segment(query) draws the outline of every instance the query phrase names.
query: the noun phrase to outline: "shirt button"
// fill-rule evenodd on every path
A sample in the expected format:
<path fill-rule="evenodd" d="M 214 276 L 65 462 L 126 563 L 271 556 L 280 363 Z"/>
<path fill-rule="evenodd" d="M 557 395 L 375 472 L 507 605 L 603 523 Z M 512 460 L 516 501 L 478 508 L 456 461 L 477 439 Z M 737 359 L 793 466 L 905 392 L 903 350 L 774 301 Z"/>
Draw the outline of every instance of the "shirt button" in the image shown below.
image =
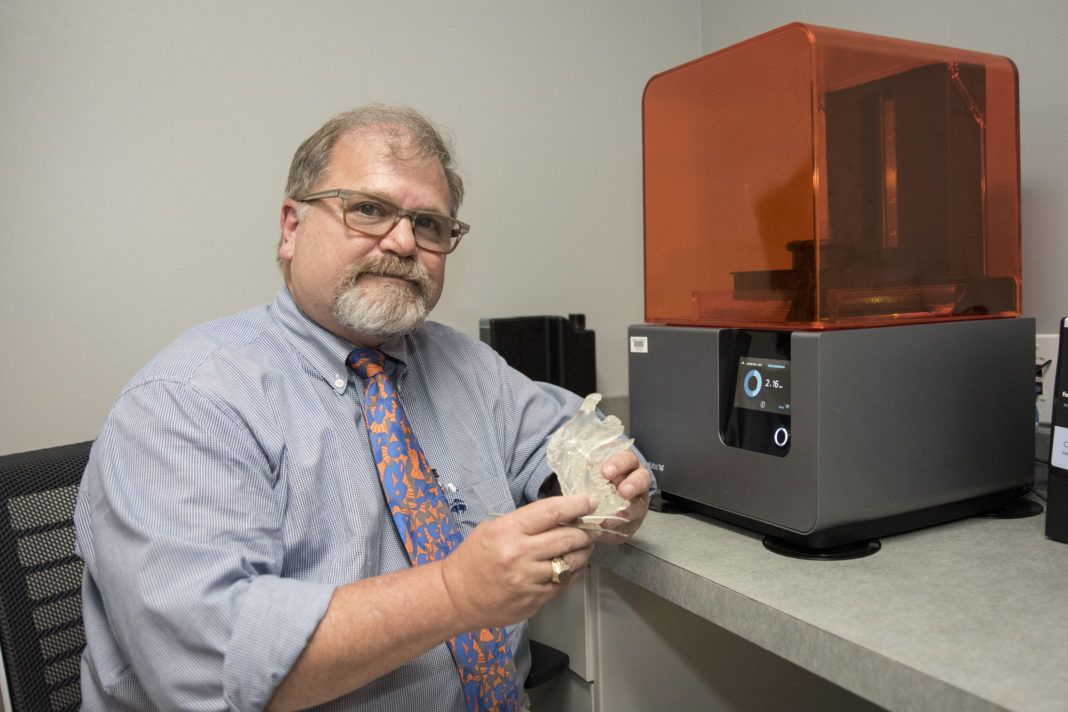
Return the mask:
<path fill-rule="evenodd" d="M 339 389 L 344 387 L 345 385 L 345 380 L 339 377 L 338 376 L 334 382 L 334 387 Z"/>

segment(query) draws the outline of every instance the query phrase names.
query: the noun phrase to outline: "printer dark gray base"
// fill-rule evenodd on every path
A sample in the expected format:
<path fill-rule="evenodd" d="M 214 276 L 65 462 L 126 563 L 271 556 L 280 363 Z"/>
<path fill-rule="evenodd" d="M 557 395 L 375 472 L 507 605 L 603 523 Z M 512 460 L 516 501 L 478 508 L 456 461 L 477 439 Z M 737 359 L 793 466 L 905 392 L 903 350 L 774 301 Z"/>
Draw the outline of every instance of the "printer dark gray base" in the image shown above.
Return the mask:
<path fill-rule="evenodd" d="M 812 548 L 826 548 L 927 526 L 1005 506 L 1033 480 L 1034 426 L 1034 321 L 1030 319 L 988 319 L 824 332 L 785 332 L 772 339 L 783 352 L 754 354 L 776 364 L 788 364 L 788 393 L 766 432 L 744 419 L 734 422 L 730 405 L 741 388 L 737 354 L 730 344 L 769 342 L 766 333 L 743 330 L 642 324 L 630 327 L 631 349 L 629 360 L 631 433 L 653 467 L 665 498 L 743 527 Z M 755 439 L 737 430 L 758 430 Z"/>

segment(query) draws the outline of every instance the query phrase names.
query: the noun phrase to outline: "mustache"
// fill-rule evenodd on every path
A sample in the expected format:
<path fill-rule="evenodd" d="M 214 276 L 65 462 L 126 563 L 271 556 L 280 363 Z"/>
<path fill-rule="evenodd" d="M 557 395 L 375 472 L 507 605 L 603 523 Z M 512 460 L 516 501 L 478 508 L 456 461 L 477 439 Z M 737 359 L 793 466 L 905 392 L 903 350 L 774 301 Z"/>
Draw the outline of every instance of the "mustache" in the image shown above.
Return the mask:
<path fill-rule="evenodd" d="M 353 266 L 345 275 L 338 286 L 340 290 L 347 290 L 355 287 L 359 279 L 366 275 L 400 278 L 412 283 L 422 295 L 428 295 L 431 288 L 431 280 L 430 276 L 424 267 L 413 260 L 404 260 L 392 254 L 383 254 L 359 264 Z"/>

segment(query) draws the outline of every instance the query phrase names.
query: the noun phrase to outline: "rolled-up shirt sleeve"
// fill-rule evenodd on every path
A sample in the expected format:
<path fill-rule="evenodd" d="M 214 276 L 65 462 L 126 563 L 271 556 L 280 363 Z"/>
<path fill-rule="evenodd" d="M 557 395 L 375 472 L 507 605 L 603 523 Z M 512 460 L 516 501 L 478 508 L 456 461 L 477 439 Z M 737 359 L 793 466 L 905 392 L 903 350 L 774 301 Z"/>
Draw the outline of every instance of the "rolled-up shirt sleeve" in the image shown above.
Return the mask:
<path fill-rule="evenodd" d="M 132 707 L 141 691 L 160 709 L 261 709 L 299 655 L 324 614 L 335 587 L 331 583 L 286 579 L 282 529 L 287 501 L 285 481 L 280 476 L 281 437 L 272 443 L 269 412 L 237 414 L 227 403 L 188 384 L 158 380 L 140 384 L 121 395 L 95 444 L 78 507 L 79 546 L 87 571 L 86 617 L 104 616 L 117 645 L 99 648 L 115 651 L 116 660 L 94 660 L 102 685 L 110 691 L 128 689 Z"/>

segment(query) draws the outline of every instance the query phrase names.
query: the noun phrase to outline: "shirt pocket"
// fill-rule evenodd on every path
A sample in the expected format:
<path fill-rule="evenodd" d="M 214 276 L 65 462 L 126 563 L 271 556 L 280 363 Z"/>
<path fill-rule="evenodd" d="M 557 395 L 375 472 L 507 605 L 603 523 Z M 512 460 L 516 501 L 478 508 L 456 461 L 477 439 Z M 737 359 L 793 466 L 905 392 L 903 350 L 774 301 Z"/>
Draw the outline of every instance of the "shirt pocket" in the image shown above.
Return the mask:
<path fill-rule="evenodd" d="M 448 504 L 455 524 L 465 539 L 475 527 L 482 522 L 515 510 L 506 479 L 502 476 L 488 478 L 473 484 L 465 484 L 461 481 L 455 481 L 446 474 L 436 472 L 440 489 Z"/>
<path fill-rule="evenodd" d="M 464 538 L 481 522 L 515 510 L 507 475 L 499 453 L 489 437 L 478 438 L 461 419 L 439 419 L 435 427 L 425 426 L 425 439 L 420 440 L 441 492 L 448 503 L 455 524 Z"/>

